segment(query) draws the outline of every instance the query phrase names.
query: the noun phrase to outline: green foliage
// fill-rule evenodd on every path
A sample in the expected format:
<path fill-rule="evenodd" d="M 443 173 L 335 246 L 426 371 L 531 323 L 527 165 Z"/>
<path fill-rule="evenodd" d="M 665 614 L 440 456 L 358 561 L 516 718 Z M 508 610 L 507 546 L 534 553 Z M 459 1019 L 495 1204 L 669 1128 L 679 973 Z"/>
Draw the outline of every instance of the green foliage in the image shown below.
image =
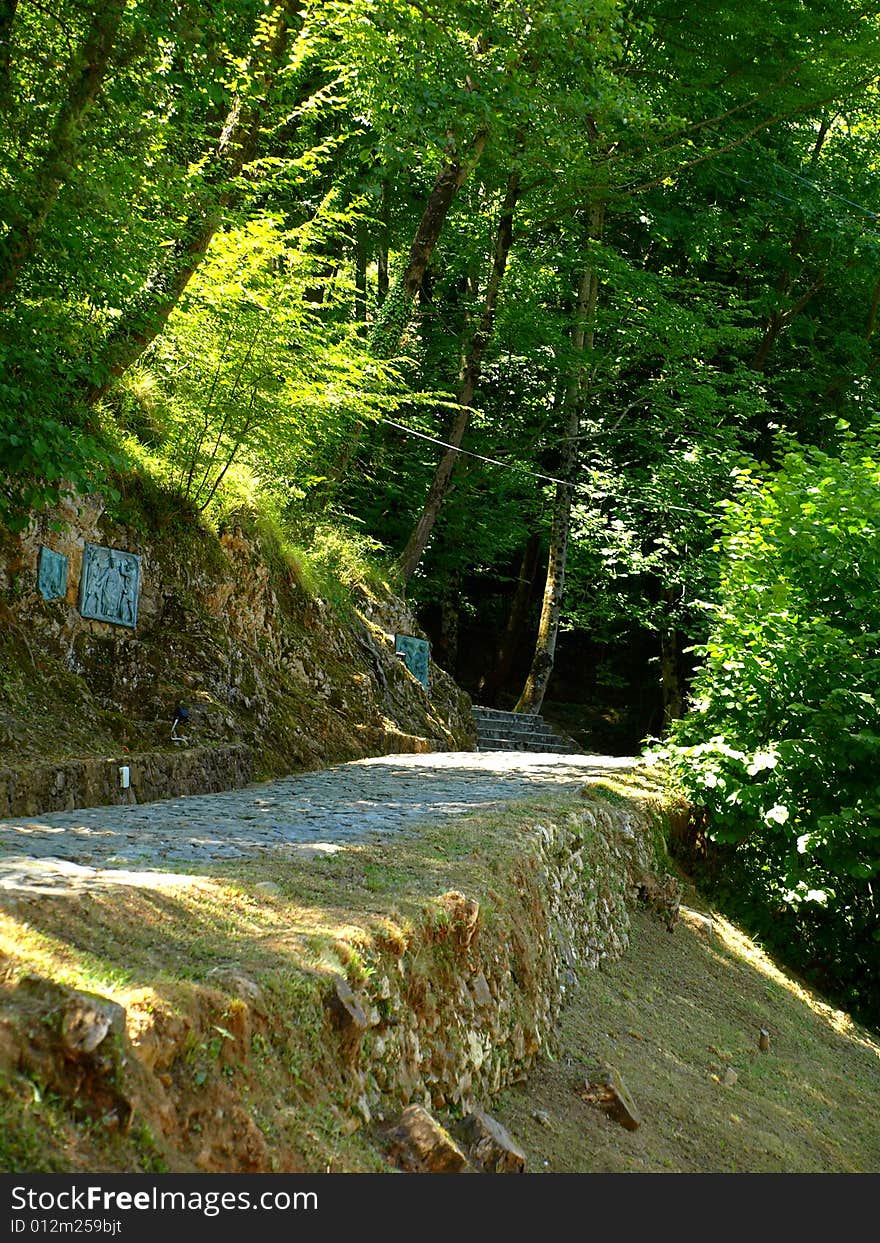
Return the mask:
<path fill-rule="evenodd" d="M 361 532 L 338 523 L 322 522 L 312 530 L 307 546 L 294 546 L 292 551 L 299 565 L 303 583 L 307 591 L 326 600 L 343 615 L 349 614 L 353 606 L 353 592 L 358 591 L 384 595 L 389 591 L 388 580 L 391 571 L 383 564 L 387 557 L 386 551 L 378 542 Z"/>
<path fill-rule="evenodd" d="M 0 411 L 0 524 L 14 531 L 24 529 L 33 514 L 76 492 L 87 492 L 100 482 L 111 502 L 118 494 L 108 481 L 107 472 L 120 460 L 102 442 L 91 435 L 65 426 L 51 417 L 29 417 L 23 412 L 12 418 Z"/>
<path fill-rule="evenodd" d="M 634 685 L 633 648 L 676 654 L 711 631 L 694 714 L 675 736 L 677 762 L 749 878 L 744 888 L 796 921 L 804 962 L 850 940 L 855 962 L 867 963 L 866 919 L 875 876 L 874 719 L 874 490 L 870 453 L 842 435 L 841 418 L 860 436 L 880 409 L 877 134 L 878 23 L 854 0 L 731 4 L 725 0 L 553 0 L 401 4 L 396 0 L 199 0 L 186 4 L 7 4 L 0 23 L 0 521 L 15 528 L 66 493 L 101 488 L 125 516 L 133 474 L 149 479 L 143 523 L 221 523 L 244 509 L 275 528 L 279 550 L 296 543 L 302 583 L 344 609 L 352 587 L 382 589 L 386 559 L 403 548 L 432 480 L 439 446 L 388 425 L 388 418 L 443 442 L 492 269 L 500 203 L 514 171 L 520 186 L 512 244 L 463 446 L 459 462 L 412 590 L 413 603 L 457 611 L 488 647 L 504 626 L 522 548 L 536 532 L 547 542 L 557 477 L 569 459 L 559 430 L 568 379 L 581 376 L 580 436 L 563 624 L 589 635 L 602 683 Z M 460 173 L 416 298 L 400 279 L 439 170 Z M 572 292 L 588 258 L 599 278 L 598 309 L 581 359 L 571 345 Z M 604 205 L 604 237 L 584 251 L 585 222 L 593 205 Z M 642 679 L 659 700 L 651 666 Z"/>
<path fill-rule="evenodd" d="M 816 971 L 854 1006 L 876 1019 L 880 963 L 874 890 L 880 867 L 880 808 L 877 773 L 880 762 L 880 598 L 875 587 L 880 576 L 880 464 L 873 435 L 867 442 L 850 439 L 840 457 L 789 448 L 777 473 L 763 483 L 745 471 L 739 478 L 739 495 L 725 509 L 720 590 L 694 685 L 693 712 L 672 731 L 670 744 L 662 750 L 693 802 L 709 811 L 709 837 L 731 845 L 729 878 L 765 932 L 800 967 Z"/>
<path fill-rule="evenodd" d="M 318 315 L 304 297 L 314 264 L 302 232 L 290 233 L 274 218 L 254 218 L 240 229 L 216 235 L 209 260 L 201 267 L 168 327 L 144 360 L 163 396 L 165 435 L 158 451 L 167 463 L 171 488 L 203 511 L 212 503 L 233 462 L 249 467 L 268 493 L 286 491 L 302 499 L 323 481 L 332 461 L 332 448 L 358 421 L 374 419 L 380 397 L 383 410 L 393 406 L 394 371 L 371 358 L 351 326 Z"/>

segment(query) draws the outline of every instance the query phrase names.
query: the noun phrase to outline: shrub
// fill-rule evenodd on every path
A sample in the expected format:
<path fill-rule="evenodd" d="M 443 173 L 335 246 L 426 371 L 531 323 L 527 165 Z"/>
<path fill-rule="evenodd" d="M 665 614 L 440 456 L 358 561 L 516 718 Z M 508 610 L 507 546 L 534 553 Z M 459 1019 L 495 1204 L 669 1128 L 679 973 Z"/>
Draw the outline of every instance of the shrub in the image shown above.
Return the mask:
<path fill-rule="evenodd" d="M 743 473 L 738 498 L 727 506 L 719 597 L 695 682 L 691 714 L 675 726 L 663 754 L 677 773 L 690 799 L 708 813 L 709 837 L 726 844 L 724 880 L 768 940 L 868 1019 L 880 1016 L 880 940 L 875 893 L 880 854 L 880 464 L 872 446 L 850 441 L 838 460 L 818 451 L 789 451 L 775 477 L 763 483 Z"/>

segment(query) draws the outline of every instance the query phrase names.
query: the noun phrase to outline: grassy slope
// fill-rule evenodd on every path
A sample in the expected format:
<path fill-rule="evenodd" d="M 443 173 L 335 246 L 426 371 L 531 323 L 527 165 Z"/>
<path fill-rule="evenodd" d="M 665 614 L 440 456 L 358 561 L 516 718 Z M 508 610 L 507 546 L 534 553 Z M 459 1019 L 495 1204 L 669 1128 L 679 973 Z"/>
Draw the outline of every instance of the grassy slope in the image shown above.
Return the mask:
<path fill-rule="evenodd" d="M 880 1161 L 880 1037 L 860 1029 L 776 967 L 747 936 L 716 914 L 712 931 L 686 910 L 671 937 L 660 922 L 639 911 L 634 916 L 630 952 L 621 960 L 585 977 L 562 1020 L 560 1057 L 544 1063 L 526 1084 L 506 1091 L 491 1107 L 522 1144 L 534 1172 L 878 1172 Z M 642 1127 L 630 1133 L 579 1094 L 590 1067 L 612 1064 L 620 1071 L 642 1116 Z M 757 1034 L 762 1026 L 771 1032 L 770 1050 L 759 1052 Z M 736 1081 L 725 1085 L 726 1068 L 735 1070 Z"/>

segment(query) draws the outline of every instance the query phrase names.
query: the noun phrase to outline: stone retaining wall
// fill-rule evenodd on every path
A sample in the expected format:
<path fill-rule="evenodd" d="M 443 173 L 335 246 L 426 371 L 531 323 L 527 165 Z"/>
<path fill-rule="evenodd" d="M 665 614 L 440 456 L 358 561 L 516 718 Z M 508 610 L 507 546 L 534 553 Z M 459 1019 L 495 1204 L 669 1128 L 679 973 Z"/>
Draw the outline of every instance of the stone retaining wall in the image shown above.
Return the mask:
<path fill-rule="evenodd" d="M 506 1085 L 523 1079 L 541 1051 L 553 1050 L 556 1021 L 580 970 L 597 968 L 604 958 L 616 958 L 628 948 L 629 910 L 638 880 L 657 869 L 661 848 L 651 812 L 599 803 L 536 824 L 523 840 L 518 863 L 508 859 L 505 890 L 514 900 L 488 917 L 478 898 L 455 892 L 438 899 L 429 923 L 414 931 L 399 958 L 387 951 L 372 961 L 366 984 L 355 992 L 339 979 L 327 1005 L 350 1061 L 351 1107 L 364 1119 L 391 1117 L 401 1107 L 415 1102 L 430 1110 L 472 1110 Z"/>
<path fill-rule="evenodd" d="M 16 769 L 0 767 L 0 819 L 99 806 L 140 803 L 192 794 L 205 794 L 241 788 L 256 778 L 252 747 L 242 744 L 204 747 L 191 746 L 172 752 L 144 752 L 106 757 L 88 757 L 43 764 L 24 764 Z M 367 755 L 426 754 L 443 749 L 445 740 L 403 733 L 394 729 L 355 728 L 355 732 Z M 129 766 L 129 788 L 122 789 L 119 767 Z"/>
<path fill-rule="evenodd" d="M 106 805 L 139 803 L 191 794 L 211 793 L 244 786 L 253 779 L 253 753 L 247 745 L 235 744 L 226 746 L 182 748 L 172 752 L 147 752 L 111 757 L 92 757 L 66 760 L 44 765 L 31 764 L 15 769 L 0 769 L 0 817 L 34 816 L 45 812 Z M 122 789 L 119 769 L 123 765 L 129 768 L 130 788 Z"/>
<path fill-rule="evenodd" d="M 351 923 L 320 959 L 300 960 L 281 905 L 268 944 L 288 946 L 289 962 L 220 959 L 197 980 L 160 975 L 155 986 L 100 996 L 30 973 L 0 995 L 0 1069 L 13 1080 L 25 1074 L 73 1110 L 119 1127 L 122 1143 L 130 1146 L 125 1168 L 153 1168 L 158 1155 L 169 1170 L 259 1172 L 316 1168 L 299 1146 L 332 1143 L 364 1127 L 383 1146 L 384 1126 L 409 1105 L 424 1106 L 447 1124 L 490 1103 L 497 1091 L 525 1078 L 538 1057 L 555 1049 L 557 1019 L 579 974 L 623 953 L 628 946 L 631 905 L 664 859 L 657 807 L 634 802 L 619 806 L 591 797 L 572 809 L 525 813 L 511 807 L 502 834 L 481 838 L 476 869 L 459 873 L 461 888 L 423 897 L 405 918 L 389 903 L 383 919 Z M 156 899 L 135 888 L 101 900 L 69 898 L 64 905 L 70 919 L 101 917 L 119 935 L 116 902 L 125 904 L 125 921 L 141 909 L 148 928 Z M 162 935 L 175 941 L 176 919 L 189 921 L 192 909 L 164 896 Z M 255 886 L 254 901 L 283 902 L 281 886 L 267 879 Z M 389 869 L 411 865 L 391 842 L 385 858 Z M 29 921 L 42 909 L 43 898 L 23 907 Z M 181 878 L 184 884 L 203 883 L 211 890 L 208 878 Z"/>

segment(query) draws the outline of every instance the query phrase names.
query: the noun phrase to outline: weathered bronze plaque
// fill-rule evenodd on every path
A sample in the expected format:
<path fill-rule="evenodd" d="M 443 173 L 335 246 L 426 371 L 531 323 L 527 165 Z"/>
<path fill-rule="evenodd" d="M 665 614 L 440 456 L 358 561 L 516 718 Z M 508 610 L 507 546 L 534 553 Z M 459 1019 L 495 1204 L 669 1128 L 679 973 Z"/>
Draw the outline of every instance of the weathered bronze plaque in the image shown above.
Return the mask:
<path fill-rule="evenodd" d="M 68 574 L 68 557 L 41 545 L 39 558 L 37 578 L 37 586 L 44 599 L 48 601 L 65 598 L 67 590 Z"/>
<path fill-rule="evenodd" d="M 429 685 L 428 680 L 430 657 L 430 646 L 427 641 L 414 636 L 395 634 L 395 651 L 403 656 L 404 662 L 409 670 L 423 685 L 427 690 Z"/>
<path fill-rule="evenodd" d="M 140 556 L 123 551 L 85 544 L 79 592 L 79 611 L 83 617 L 131 627 L 136 626 L 138 596 L 140 577 Z"/>

